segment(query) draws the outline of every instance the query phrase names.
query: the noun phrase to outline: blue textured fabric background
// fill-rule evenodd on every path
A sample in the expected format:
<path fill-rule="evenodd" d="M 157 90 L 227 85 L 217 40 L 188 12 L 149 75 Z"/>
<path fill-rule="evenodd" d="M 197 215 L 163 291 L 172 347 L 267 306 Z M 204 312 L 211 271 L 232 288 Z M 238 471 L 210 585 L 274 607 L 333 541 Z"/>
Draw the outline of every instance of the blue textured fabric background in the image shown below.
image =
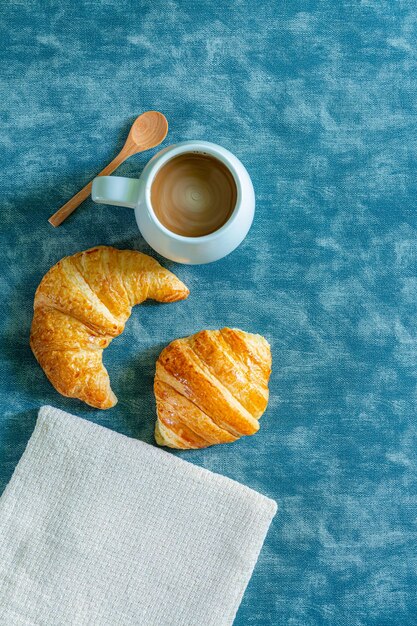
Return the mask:
<path fill-rule="evenodd" d="M 183 458 L 231 477 L 277 499 L 280 507 L 236 619 L 235 626 L 409 626 L 417 623 L 416 566 L 417 239 L 415 209 L 417 170 L 416 116 L 417 76 L 417 10 L 414 0 L 223 2 L 105 0 L 70 2 L 1 1 L 1 265 L 0 492 L 4 489 L 33 429 L 39 405 L 48 403 L 152 444 L 155 413 L 152 386 L 154 363 L 162 347 L 178 336 L 227 325 L 266 335 L 272 345 L 274 360 L 270 403 L 257 436 L 229 445 L 181 454 Z M 119 405 L 105 413 L 57 395 L 30 352 L 28 339 L 35 288 L 46 271 L 62 257 L 101 243 L 151 252 L 136 230 L 133 211 L 94 205 L 89 199 L 60 229 L 52 229 L 46 219 L 116 155 L 135 116 L 147 109 L 163 110 L 171 125 L 165 144 L 199 138 L 219 143 L 235 152 L 251 172 L 257 196 L 257 216 L 248 238 L 236 252 L 216 264 L 194 267 L 168 264 L 192 290 L 188 301 L 171 305 L 146 304 L 135 309 L 123 335 L 104 354 Z M 118 170 L 119 175 L 137 176 L 154 151 L 132 158 Z"/>

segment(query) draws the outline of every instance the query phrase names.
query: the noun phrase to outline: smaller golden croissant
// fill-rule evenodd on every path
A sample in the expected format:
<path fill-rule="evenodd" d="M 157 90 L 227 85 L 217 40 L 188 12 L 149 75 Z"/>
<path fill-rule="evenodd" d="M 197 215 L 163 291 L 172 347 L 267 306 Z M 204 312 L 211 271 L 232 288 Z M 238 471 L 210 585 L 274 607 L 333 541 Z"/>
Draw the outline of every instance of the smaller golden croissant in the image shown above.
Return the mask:
<path fill-rule="evenodd" d="M 33 353 L 55 389 L 64 396 L 77 398 L 96 408 L 105 409 L 114 406 L 118 400 L 111 389 L 108 373 L 102 362 L 103 351 L 115 337 L 121 334 L 134 306 L 149 298 L 162 302 L 172 302 L 186 298 L 189 292 L 185 285 L 174 275 L 149 256 L 133 250 L 119 250 L 106 246 L 99 246 L 62 259 L 46 273 L 36 291 L 34 303 L 34 315 L 31 328 L 30 343 Z"/>
<path fill-rule="evenodd" d="M 186 338 L 175 340 L 162 351 L 157 361 L 154 386 L 157 408 L 157 421 L 155 429 L 155 439 L 159 445 L 182 449 L 203 448 L 216 444 L 232 442 L 244 435 L 253 435 L 259 428 L 258 420 L 265 410 L 268 402 L 268 383 L 271 371 L 271 354 L 269 344 L 262 336 L 248 333 L 238 329 L 224 328 L 216 331 L 204 330 Z"/>

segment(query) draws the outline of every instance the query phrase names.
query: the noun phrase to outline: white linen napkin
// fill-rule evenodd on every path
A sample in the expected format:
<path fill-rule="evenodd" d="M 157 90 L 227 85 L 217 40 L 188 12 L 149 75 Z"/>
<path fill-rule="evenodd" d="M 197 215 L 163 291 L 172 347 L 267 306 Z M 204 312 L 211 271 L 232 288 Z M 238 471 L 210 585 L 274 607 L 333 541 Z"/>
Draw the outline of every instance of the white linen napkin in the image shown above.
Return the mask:
<path fill-rule="evenodd" d="M 226 626 L 232 623 L 276 509 L 275 502 L 236 482 L 184 461 L 169 453 L 51 407 L 42 407 L 32 437 L 0 501 L 0 623 L 9 626 L 89 625 L 94 626 Z"/>

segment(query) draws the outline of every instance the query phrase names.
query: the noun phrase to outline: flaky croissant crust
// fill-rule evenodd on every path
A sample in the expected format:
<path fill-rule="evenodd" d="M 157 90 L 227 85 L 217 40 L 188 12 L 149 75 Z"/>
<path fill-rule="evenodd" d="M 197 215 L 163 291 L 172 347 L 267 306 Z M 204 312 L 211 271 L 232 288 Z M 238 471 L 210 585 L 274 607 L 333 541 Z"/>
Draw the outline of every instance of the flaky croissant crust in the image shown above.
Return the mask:
<path fill-rule="evenodd" d="M 201 448 L 216 444 L 232 442 L 244 435 L 254 434 L 259 428 L 258 422 L 268 403 L 268 383 L 271 371 L 271 353 L 269 344 L 262 336 L 248 333 L 238 329 L 224 328 L 220 330 L 205 330 L 186 338 L 175 340 L 163 350 L 157 361 L 154 385 L 158 417 L 155 429 L 155 437 L 158 444 L 178 449 Z"/>
<path fill-rule="evenodd" d="M 33 353 L 50 381 L 57 391 L 65 396 L 77 398 L 96 408 L 105 409 L 116 405 L 117 399 L 111 389 L 108 373 L 102 362 L 103 351 L 115 337 L 121 334 L 134 306 L 149 298 L 162 302 L 172 302 L 186 298 L 189 292 L 185 285 L 173 274 L 164 268 L 154 259 L 140 252 L 129 250 L 120 250 L 106 246 L 99 246 L 62 259 L 47 272 L 37 289 L 34 302 L 34 315 L 31 328 L 30 343 Z"/>

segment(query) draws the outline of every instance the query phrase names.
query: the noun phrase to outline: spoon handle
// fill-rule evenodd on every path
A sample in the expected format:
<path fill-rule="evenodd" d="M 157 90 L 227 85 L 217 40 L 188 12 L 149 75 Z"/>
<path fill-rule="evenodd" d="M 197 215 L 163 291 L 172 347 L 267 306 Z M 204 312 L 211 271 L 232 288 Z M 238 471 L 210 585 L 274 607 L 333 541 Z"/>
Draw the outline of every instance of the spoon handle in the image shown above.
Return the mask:
<path fill-rule="evenodd" d="M 49 223 L 56 227 L 60 225 L 91 193 L 92 181 L 91 181 L 76 194 L 65 204 L 48 219 Z M 97 176 L 105 176 L 110 174 L 123 162 L 131 155 L 137 152 L 137 149 L 133 149 L 129 146 L 126 150 L 126 144 L 121 151 Z"/>

